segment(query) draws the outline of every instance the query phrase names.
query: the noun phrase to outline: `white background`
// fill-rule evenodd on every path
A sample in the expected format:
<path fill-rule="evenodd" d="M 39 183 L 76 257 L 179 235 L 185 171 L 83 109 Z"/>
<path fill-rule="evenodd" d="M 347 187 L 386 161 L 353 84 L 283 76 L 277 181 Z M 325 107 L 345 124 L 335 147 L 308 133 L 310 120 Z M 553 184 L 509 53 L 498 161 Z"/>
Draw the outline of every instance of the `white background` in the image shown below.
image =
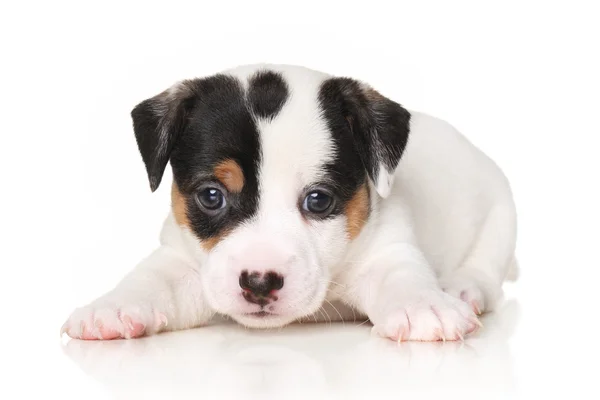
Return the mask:
<path fill-rule="evenodd" d="M 23 398 L 53 395 L 66 399 L 189 395 L 193 398 L 305 398 L 307 394 L 344 398 L 398 398 L 410 394 L 427 394 L 437 398 L 531 398 L 553 394 L 576 399 L 597 398 L 598 352 L 599 205 L 600 15 L 593 1 L 415 2 L 270 2 L 206 2 L 108 2 L 22 1 L 0 5 L 0 193 L 1 398 Z M 521 280 L 507 288 L 507 307 L 484 318 L 485 328 L 463 346 L 418 344 L 399 347 L 370 338 L 368 326 L 289 327 L 279 332 L 249 332 L 235 326 L 214 327 L 132 342 L 90 343 L 68 342 L 59 338 L 60 327 L 71 311 L 105 292 L 157 244 L 159 227 L 169 207 L 169 172 L 158 191 L 151 195 L 132 131 L 129 112 L 136 103 L 159 92 L 178 79 L 211 74 L 236 65 L 263 61 L 296 64 L 362 79 L 409 108 L 424 111 L 448 120 L 500 164 L 512 183 L 519 211 L 518 255 L 522 270 Z"/>

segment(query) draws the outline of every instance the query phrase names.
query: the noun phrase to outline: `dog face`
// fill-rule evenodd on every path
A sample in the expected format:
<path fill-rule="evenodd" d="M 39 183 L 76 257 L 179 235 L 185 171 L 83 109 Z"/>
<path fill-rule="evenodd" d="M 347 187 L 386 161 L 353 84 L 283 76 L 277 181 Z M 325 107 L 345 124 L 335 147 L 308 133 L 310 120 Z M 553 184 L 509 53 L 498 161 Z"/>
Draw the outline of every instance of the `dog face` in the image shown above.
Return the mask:
<path fill-rule="evenodd" d="M 372 212 L 372 199 L 389 195 L 392 177 L 408 139 L 410 114 L 398 104 L 384 97 L 366 85 L 352 79 L 335 77 L 305 68 L 289 66 L 258 65 L 242 67 L 204 78 L 182 81 L 163 92 L 138 104 L 131 113 L 137 142 L 147 171 L 152 192 L 158 188 L 167 163 L 173 168 L 172 211 L 178 224 L 193 235 L 197 253 L 203 254 L 200 268 L 206 297 L 214 309 L 249 327 L 281 326 L 317 311 L 324 300 L 332 271 L 339 265 L 350 243 L 357 238 Z"/>

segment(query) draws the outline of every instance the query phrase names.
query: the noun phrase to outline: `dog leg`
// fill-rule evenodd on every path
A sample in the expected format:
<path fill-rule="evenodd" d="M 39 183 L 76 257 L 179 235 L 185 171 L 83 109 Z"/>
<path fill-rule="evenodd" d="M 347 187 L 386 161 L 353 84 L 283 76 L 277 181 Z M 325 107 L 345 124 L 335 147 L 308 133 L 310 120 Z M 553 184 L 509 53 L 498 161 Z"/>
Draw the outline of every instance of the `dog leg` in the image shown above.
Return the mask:
<path fill-rule="evenodd" d="M 374 331 L 380 335 L 396 341 L 431 341 L 460 340 L 480 325 L 476 316 L 465 302 L 447 294 L 439 287 L 434 271 L 428 264 L 421 252 L 415 245 L 399 244 L 377 252 L 377 256 L 363 263 L 350 278 L 350 282 L 355 282 L 344 296 L 344 301 L 355 306 L 366 313 L 374 325 Z"/>
<path fill-rule="evenodd" d="M 483 225 L 478 237 L 464 261 L 456 270 L 440 274 L 440 284 L 446 292 L 470 304 L 474 311 L 478 314 L 488 311 L 493 311 L 497 305 L 502 295 L 502 284 L 507 279 L 516 279 L 517 271 L 517 266 L 514 254 L 516 243 L 516 217 L 513 206 L 509 207 L 497 207 L 490 212 Z"/>
<path fill-rule="evenodd" d="M 62 327 L 61 333 L 65 333 L 72 338 L 91 340 L 101 339 L 132 338 L 153 334 L 167 330 L 179 330 L 197 326 L 208 321 L 212 313 L 203 298 L 200 281 L 197 271 L 174 248 L 164 245 L 153 252 L 148 258 L 143 261 L 111 291 L 84 307 L 76 309 Z"/>

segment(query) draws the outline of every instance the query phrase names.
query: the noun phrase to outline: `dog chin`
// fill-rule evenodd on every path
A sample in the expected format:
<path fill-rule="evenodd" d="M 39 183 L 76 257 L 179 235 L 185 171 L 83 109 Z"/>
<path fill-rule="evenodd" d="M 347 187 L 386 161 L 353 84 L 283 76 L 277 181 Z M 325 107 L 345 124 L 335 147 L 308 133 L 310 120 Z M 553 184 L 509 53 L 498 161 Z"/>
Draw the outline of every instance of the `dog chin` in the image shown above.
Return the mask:
<path fill-rule="evenodd" d="M 229 316 L 238 323 L 249 328 L 257 328 L 261 329 L 282 327 L 291 323 L 299 319 L 302 316 L 290 315 L 281 315 L 269 313 L 260 313 L 231 315 Z"/>
<path fill-rule="evenodd" d="M 282 314 L 267 312 L 259 312 L 240 314 L 234 314 L 230 313 L 229 316 L 238 323 L 249 328 L 279 328 L 302 319 L 316 312 L 322 304 L 322 301 L 314 301 L 302 308 L 303 312 L 290 314 Z"/>

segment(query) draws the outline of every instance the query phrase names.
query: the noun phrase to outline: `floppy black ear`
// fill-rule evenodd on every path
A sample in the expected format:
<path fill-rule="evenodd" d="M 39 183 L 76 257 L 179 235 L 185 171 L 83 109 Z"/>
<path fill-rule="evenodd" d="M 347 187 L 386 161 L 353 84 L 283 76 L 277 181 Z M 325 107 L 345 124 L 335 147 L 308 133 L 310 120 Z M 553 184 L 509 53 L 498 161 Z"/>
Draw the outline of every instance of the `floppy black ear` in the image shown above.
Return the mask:
<path fill-rule="evenodd" d="M 134 107 L 131 113 L 136 141 L 146 169 L 152 193 L 159 187 L 161 181 L 173 147 L 185 125 L 187 114 L 191 106 L 191 102 L 196 96 L 194 81 L 181 81 L 159 94 L 143 101 Z"/>
<path fill-rule="evenodd" d="M 369 177 L 374 184 L 379 195 L 386 198 L 389 194 L 393 183 L 394 173 L 398 165 L 408 140 L 410 128 L 410 113 L 399 104 L 383 96 L 368 85 L 350 78 L 339 77 L 330 79 L 324 82 L 321 88 L 320 95 L 321 104 L 325 108 L 336 109 L 335 113 L 343 116 L 350 128 L 355 145 Z"/>

